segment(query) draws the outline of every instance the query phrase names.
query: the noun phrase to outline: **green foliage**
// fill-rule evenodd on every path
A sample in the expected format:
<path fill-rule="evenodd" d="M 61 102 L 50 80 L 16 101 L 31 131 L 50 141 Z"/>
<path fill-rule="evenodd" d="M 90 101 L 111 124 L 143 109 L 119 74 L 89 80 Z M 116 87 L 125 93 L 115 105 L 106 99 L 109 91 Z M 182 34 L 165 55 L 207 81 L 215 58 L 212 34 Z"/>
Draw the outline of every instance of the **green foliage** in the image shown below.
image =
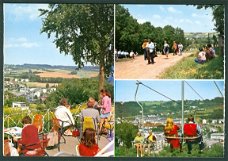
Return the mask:
<path fill-rule="evenodd" d="M 186 100 L 185 103 L 185 109 L 192 110 L 192 114 L 195 110 L 188 108 L 191 106 L 198 106 L 199 109 L 204 109 L 204 111 L 197 112 L 197 115 L 203 116 L 203 118 L 208 119 L 217 118 L 215 119 L 223 118 L 223 114 L 224 110 L 223 104 L 224 98 L 220 97 L 216 97 L 216 98 L 209 100 L 207 99 L 203 101 L 193 100 Z M 150 114 L 157 115 L 161 115 L 161 113 L 166 114 L 173 112 L 174 112 L 174 116 L 169 115 L 171 116 L 169 117 L 174 117 L 176 118 L 181 116 L 181 110 L 180 112 L 181 106 L 181 100 L 177 100 L 176 103 L 175 103 L 171 101 L 165 101 L 167 102 L 162 101 L 140 102 L 142 105 L 144 110 L 144 114 L 147 115 L 152 115 Z M 116 116 L 124 118 L 130 118 L 134 119 L 134 115 L 135 116 L 139 115 L 140 108 L 138 104 L 135 102 L 124 102 L 126 103 L 122 104 L 119 102 L 115 102 L 115 112 Z"/>
<path fill-rule="evenodd" d="M 209 149 L 210 148 L 205 148 L 201 154 L 199 152 L 198 144 L 193 144 L 193 147 L 192 154 L 188 154 L 187 151 L 187 145 L 185 144 L 183 144 L 183 152 L 179 152 L 179 150 L 175 150 L 175 151 L 171 153 L 169 147 L 165 147 L 162 151 L 158 153 L 157 157 L 194 157 L 192 158 L 198 157 L 202 158 L 207 157 L 223 157 L 224 153 L 224 147 L 220 144 L 215 144 Z"/>
<path fill-rule="evenodd" d="M 113 65 L 113 53 L 108 50 L 109 45 L 113 43 L 114 10 L 112 4 L 51 4 L 48 9 L 40 9 L 40 15 L 43 19 L 43 25 L 41 31 L 43 33 L 47 33 L 48 37 L 54 36 L 54 43 L 61 53 L 68 54 L 72 55 L 75 63 L 80 68 L 84 66 L 84 63 L 90 62 L 93 65 L 100 65 L 100 80 L 99 89 L 103 88 L 104 82 L 104 73 L 109 73 L 111 65 Z"/>
<path fill-rule="evenodd" d="M 123 141 L 124 146 L 127 146 L 125 147 L 130 148 L 132 145 L 131 141 L 133 141 L 137 133 L 138 129 L 138 127 L 131 124 L 131 123 L 124 122 L 120 124 L 116 124 L 115 131 L 115 137 L 121 140 L 122 141 Z M 117 141 L 116 144 L 118 144 Z"/>
<path fill-rule="evenodd" d="M 180 152 L 179 149 L 172 152 L 170 152 L 170 146 L 164 147 L 164 149 L 158 153 L 153 153 L 149 155 L 147 154 L 146 153 L 145 157 L 153 157 L 160 158 L 164 157 L 181 158 L 209 158 L 214 157 L 212 158 L 219 157 L 223 157 L 224 155 L 224 147 L 220 144 L 215 144 L 209 149 L 210 148 L 206 148 L 202 151 L 204 152 L 200 154 L 198 150 L 198 146 L 197 144 L 193 144 L 193 147 L 192 154 L 188 154 L 187 151 L 187 145 L 185 144 L 183 144 L 183 152 Z M 128 148 L 124 146 L 122 147 L 116 147 L 115 150 L 115 156 L 122 157 L 136 157 L 136 149 L 134 148 Z"/>
<path fill-rule="evenodd" d="M 16 96 L 13 94 L 7 91 L 4 93 L 4 106 L 12 107 L 12 103 L 15 102 L 23 102 L 27 103 L 27 101 L 25 97 L 23 96 Z"/>
<path fill-rule="evenodd" d="M 81 79 L 71 79 L 63 81 L 61 85 L 59 85 L 56 91 L 51 93 L 48 97 L 45 103 L 48 108 L 55 108 L 58 104 L 62 97 L 67 98 L 69 103 L 74 106 L 75 105 L 85 102 L 87 102 L 88 98 L 91 97 L 96 98 L 94 99 L 99 100 L 98 96 L 99 92 L 98 87 L 98 81 L 96 78 L 92 78 L 88 79 L 89 78 L 85 78 Z M 107 83 L 106 85 L 105 83 L 105 87 L 112 95 L 112 100 L 113 98 L 113 86 Z"/>
<path fill-rule="evenodd" d="M 223 57 L 219 56 L 214 59 L 210 60 L 203 64 L 198 64 L 194 62 L 194 60 L 196 57 L 195 55 L 191 55 L 190 57 L 183 58 L 182 60 L 175 65 L 171 67 L 163 73 L 162 74 L 159 78 L 174 79 L 218 79 L 223 79 L 224 77 L 224 68 Z"/>
<path fill-rule="evenodd" d="M 124 157 L 122 156 L 129 157 L 136 157 L 136 149 L 134 148 L 120 147 L 116 147 L 115 150 L 115 156 L 118 157 Z"/>
<path fill-rule="evenodd" d="M 39 114 L 43 115 L 44 119 L 44 132 L 49 132 L 49 131 L 51 128 L 51 121 L 50 123 L 51 117 L 52 119 L 54 115 L 53 112 L 46 109 L 44 109 L 44 105 L 41 105 L 31 104 L 29 110 L 22 110 L 18 108 L 11 108 L 5 107 L 3 108 L 4 116 L 4 120 L 3 118 L 4 124 L 4 128 L 13 127 L 17 126 L 18 127 L 23 127 L 23 125 L 21 121 L 24 118 L 22 117 L 28 116 L 32 119 L 35 114 Z M 37 109 L 37 107 L 41 107 L 41 109 Z"/>
<path fill-rule="evenodd" d="M 185 46 L 188 45 L 185 43 L 184 32 L 182 29 L 178 28 L 173 28 L 172 26 L 168 25 L 163 28 L 159 27 L 154 27 L 150 22 L 146 22 L 142 24 L 139 24 L 136 19 L 135 19 L 130 15 L 129 11 L 122 6 L 120 5 L 116 5 L 116 46 L 117 50 L 122 50 L 130 52 L 131 50 L 135 51 L 139 53 L 143 53 L 142 52 L 141 44 L 142 45 L 144 39 L 150 39 L 154 42 L 156 43 L 157 49 L 157 50 L 161 51 L 163 50 L 164 40 L 167 40 L 170 46 L 172 46 L 173 41 L 180 42 Z"/>
<path fill-rule="evenodd" d="M 47 83 L 60 83 L 65 79 L 63 78 L 42 78 L 39 76 L 35 74 L 38 72 L 29 73 L 31 72 L 24 72 L 22 73 L 17 76 L 16 77 L 16 78 L 23 79 L 29 79 L 31 83 L 32 82 L 36 82 Z"/>

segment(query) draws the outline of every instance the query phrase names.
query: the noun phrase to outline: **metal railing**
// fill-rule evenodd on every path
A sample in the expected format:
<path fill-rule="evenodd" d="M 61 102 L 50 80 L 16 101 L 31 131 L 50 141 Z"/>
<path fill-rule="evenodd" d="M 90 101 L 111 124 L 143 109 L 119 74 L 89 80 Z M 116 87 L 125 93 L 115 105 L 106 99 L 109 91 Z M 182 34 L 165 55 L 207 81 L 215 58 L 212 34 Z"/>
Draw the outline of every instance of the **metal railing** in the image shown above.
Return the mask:
<path fill-rule="evenodd" d="M 3 118 L 4 128 L 17 127 L 23 127 L 23 125 L 21 121 L 24 118 L 22 117 L 29 116 L 33 121 L 34 116 L 37 114 L 41 114 L 43 117 L 43 132 L 48 133 L 51 129 L 51 121 L 54 116 L 54 110 L 52 109 L 46 109 L 40 110 L 34 109 L 22 110 L 16 109 L 18 110 L 12 109 L 11 110 L 13 111 L 9 112 L 4 112 Z M 79 117 L 79 114 L 72 113 L 73 117 L 76 121 L 77 121 Z"/>

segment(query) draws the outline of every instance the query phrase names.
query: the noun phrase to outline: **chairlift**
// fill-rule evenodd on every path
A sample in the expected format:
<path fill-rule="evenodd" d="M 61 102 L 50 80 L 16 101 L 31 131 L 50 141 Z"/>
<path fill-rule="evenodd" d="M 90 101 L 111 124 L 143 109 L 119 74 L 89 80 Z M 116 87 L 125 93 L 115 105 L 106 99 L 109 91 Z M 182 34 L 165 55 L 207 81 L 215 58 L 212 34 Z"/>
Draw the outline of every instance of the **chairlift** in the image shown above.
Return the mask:
<path fill-rule="evenodd" d="M 181 92 L 182 98 L 182 117 L 181 121 L 182 119 L 181 125 L 182 127 L 181 132 L 181 136 L 175 137 L 166 136 L 166 139 L 180 139 L 181 141 L 181 145 L 184 141 L 185 140 L 192 139 L 196 139 L 200 137 L 201 136 L 193 137 L 188 137 L 184 136 L 184 81 L 182 81 L 182 88 Z M 143 107 L 139 102 L 137 99 L 137 94 L 139 89 L 139 85 L 142 85 L 165 97 L 171 100 L 176 103 L 176 101 L 175 101 L 163 94 L 145 85 L 141 82 L 137 81 L 136 84 L 137 88 L 136 86 L 135 96 L 135 100 L 137 104 L 141 107 L 141 109 L 140 113 L 142 113 L 142 123 L 141 128 L 142 126 L 142 131 L 144 131 L 143 118 Z M 196 92 L 195 89 L 194 91 Z"/>

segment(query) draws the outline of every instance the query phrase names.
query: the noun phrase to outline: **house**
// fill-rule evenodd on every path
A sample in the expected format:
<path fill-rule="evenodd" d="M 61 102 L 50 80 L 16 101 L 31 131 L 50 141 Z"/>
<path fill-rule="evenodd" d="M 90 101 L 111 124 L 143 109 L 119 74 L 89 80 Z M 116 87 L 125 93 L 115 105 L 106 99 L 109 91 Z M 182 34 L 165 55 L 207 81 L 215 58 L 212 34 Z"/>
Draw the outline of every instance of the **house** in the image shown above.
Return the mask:
<path fill-rule="evenodd" d="M 34 92 L 34 97 L 37 96 L 35 97 L 40 98 L 41 95 L 41 91 L 37 90 L 39 91 Z"/>
<path fill-rule="evenodd" d="M 219 124 L 223 124 L 224 123 L 224 119 L 219 119 L 218 122 Z"/>
<path fill-rule="evenodd" d="M 25 104 L 27 103 L 24 102 L 13 102 L 12 105 L 13 108 L 21 108 L 21 110 L 26 110 L 30 108 Z"/>
<path fill-rule="evenodd" d="M 212 121 L 212 124 L 216 124 L 217 122 L 216 118 L 215 120 L 214 118 Z"/>
<path fill-rule="evenodd" d="M 219 131 L 215 128 L 210 128 L 210 132 L 213 132 L 214 133 Z"/>
<path fill-rule="evenodd" d="M 43 88 L 45 89 L 42 89 L 42 93 L 47 93 L 47 89 Z"/>
<path fill-rule="evenodd" d="M 207 120 L 205 119 L 203 119 L 202 122 L 202 124 L 207 124 Z"/>
<path fill-rule="evenodd" d="M 224 141 L 224 133 L 212 133 L 211 135 L 211 139 L 216 140 Z"/>
<path fill-rule="evenodd" d="M 21 82 L 29 82 L 29 79 L 21 79 Z"/>
<path fill-rule="evenodd" d="M 50 92 L 56 91 L 56 88 L 50 88 Z"/>

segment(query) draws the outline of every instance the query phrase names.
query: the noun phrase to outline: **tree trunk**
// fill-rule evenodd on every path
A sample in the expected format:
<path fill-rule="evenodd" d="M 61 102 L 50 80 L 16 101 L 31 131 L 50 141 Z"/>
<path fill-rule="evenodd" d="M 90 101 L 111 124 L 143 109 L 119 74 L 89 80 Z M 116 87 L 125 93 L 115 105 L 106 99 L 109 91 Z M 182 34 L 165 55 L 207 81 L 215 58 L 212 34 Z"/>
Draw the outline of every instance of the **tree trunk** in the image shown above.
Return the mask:
<path fill-rule="evenodd" d="M 103 68 L 105 68 L 104 64 L 104 60 L 102 60 L 100 64 L 99 75 L 99 92 L 98 92 L 99 94 L 100 90 L 104 88 L 105 76 L 105 69 Z"/>

